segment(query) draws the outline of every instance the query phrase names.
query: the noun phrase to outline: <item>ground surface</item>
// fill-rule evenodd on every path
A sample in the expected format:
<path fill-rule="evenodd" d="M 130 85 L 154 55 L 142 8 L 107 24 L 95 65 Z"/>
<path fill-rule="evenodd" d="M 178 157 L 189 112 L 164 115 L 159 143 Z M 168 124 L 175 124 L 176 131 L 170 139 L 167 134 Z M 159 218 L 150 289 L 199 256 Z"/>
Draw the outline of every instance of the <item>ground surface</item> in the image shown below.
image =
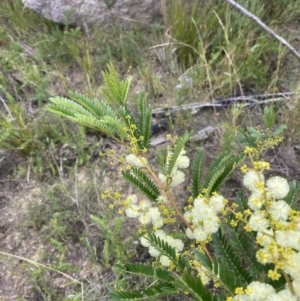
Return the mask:
<path fill-rule="evenodd" d="M 124 223 L 120 232 L 113 234 L 96 225 L 90 218 L 91 213 L 103 219 L 109 230 L 114 229 L 114 218 L 118 217 L 117 212 L 110 212 L 108 208 L 109 203 L 101 200 L 101 193 L 106 189 L 116 188 L 124 197 L 135 191 L 122 180 L 118 173 L 120 166 L 111 166 L 108 158 L 98 157 L 99 152 L 114 148 L 118 154 L 123 155 L 125 150 L 106 137 L 88 132 L 84 140 L 87 146 L 88 159 L 81 165 L 75 150 L 61 144 L 59 151 L 51 153 L 55 158 L 55 175 L 49 170 L 37 175 L 33 172 L 31 163 L 17 151 L 0 150 L 0 300 L 26 300 L 30 301 L 51 300 L 81 300 L 82 284 L 84 300 L 107 300 L 107 292 L 114 288 L 116 281 L 112 267 L 119 255 L 114 251 L 119 248 L 124 256 L 128 255 L 129 260 L 146 262 L 149 258 L 146 251 L 129 238 L 138 227 L 135 222 L 129 220 Z M 187 150 L 188 155 L 193 156 L 197 148 L 202 147 L 206 154 L 206 167 L 221 149 L 239 151 L 238 144 L 230 144 L 235 133 L 235 125 L 243 127 L 260 124 L 263 106 L 248 108 L 235 118 L 230 108 L 201 110 L 195 115 L 185 112 L 180 112 L 171 123 L 168 117 L 163 124 L 170 125 L 161 129 L 153 139 L 153 146 L 149 155 L 149 160 L 154 161 L 156 151 L 165 146 L 164 138 L 167 133 L 174 135 L 182 133 L 187 129 L 197 133 L 211 125 L 214 129 L 206 138 L 189 143 Z M 140 69 L 120 68 L 122 75 L 132 72 L 134 79 L 132 87 L 132 108 L 136 99 L 136 92 L 146 89 L 155 108 L 200 101 L 211 101 L 203 91 L 199 94 L 191 88 L 187 97 L 178 96 L 175 88 L 179 80 L 169 72 L 155 58 L 154 53 L 149 56 L 149 64 L 160 83 L 156 86 L 141 80 Z M 277 147 L 264 153 L 264 159 L 270 162 L 272 167 L 270 173 L 283 176 L 290 180 L 300 180 L 300 141 L 298 132 L 292 133 L 288 130 L 282 143 Z M 290 54 L 281 67 L 282 91 L 294 91 L 299 85 L 300 62 Z M 300 116 L 300 107 L 298 98 L 292 98 L 275 105 L 279 120 L 288 124 L 288 129 L 300 129 L 292 123 Z M 236 171 L 221 192 L 232 201 L 237 191 L 241 187 L 239 171 Z M 84 75 L 80 74 L 78 68 L 74 67 L 68 74 L 63 85 L 68 81 L 73 89 L 85 82 Z M 182 208 L 185 204 L 187 193 L 187 185 L 182 185 L 176 193 Z M 59 93 L 66 90 L 60 86 L 59 71 L 56 80 L 50 84 L 49 90 Z M 36 117 L 42 114 L 44 108 L 38 108 L 33 104 L 29 113 Z M 19 89 L 24 79 L 14 80 L 8 74 L 14 89 Z M 127 279 L 120 278 L 117 285 L 128 287 Z M 292 25 L 288 30 L 296 36 L 300 30 Z M 292 40 L 296 48 L 300 50 L 298 41 Z M 188 300 L 188 297 L 178 297 L 178 300 Z M 125 251 L 120 247 L 126 244 Z M 135 285 L 141 284 L 136 280 Z M 155 120 L 156 124 L 162 120 Z M 18 77 L 17 70 L 14 76 Z"/>

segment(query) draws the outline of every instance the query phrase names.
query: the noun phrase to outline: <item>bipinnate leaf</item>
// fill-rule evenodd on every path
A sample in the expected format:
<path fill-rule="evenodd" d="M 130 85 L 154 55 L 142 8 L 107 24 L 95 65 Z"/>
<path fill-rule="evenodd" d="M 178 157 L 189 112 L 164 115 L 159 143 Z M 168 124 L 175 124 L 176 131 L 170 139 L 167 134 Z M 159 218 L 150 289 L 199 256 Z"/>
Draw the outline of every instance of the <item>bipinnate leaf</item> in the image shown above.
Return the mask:
<path fill-rule="evenodd" d="M 196 250 L 192 253 L 194 253 L 195 257 L 202 265 L 203 266 L 209 270 L 212 270 L 213 266 L 212 267 L 212 263 L 210 259 L 206 253 L 204 252 L 200 252 L 197 250 Z"/>
<path fill-rule="evenodd" d="M 277 128 L 274 132 L 273 136 L 276 137 L 280 135 L 287 127 L 285 124 L 282 124 L 277 127 Z"/>
<path fill-rule="evenodd" d="M 257 261 L 256 257 L 256 253 L 257 249 L 255 243 L 255 238 L 253 234 L 245 232 L 242 227 L 236 227 L 234 228 L 225 223 L 221 226 L 223 231 L 230 238 L 226 241 L 230 244 L 236 257 L 243 258 L 243 266 L 249 273 L 253 278 L 259 280 L 263 282 L 266 280 L 268 270 L 261 264 Z"/>
<path fill-rule="evenodd" d="M 122 174 L 125 180 L 126 180 L 132 184 L 142 192 L 151 200 L 155 202 L 157 202 L 157 198 L 158 198 L 160 194 L 160 190 L 159 189 L 148 177 L 141 169 L 134 167 L 131 170 L 127 171 L 122 171 Z"/>
<path fill-rule="evenodd" d="M 75 92 L 69 91 L 69 95 L 71 99 L 72 100 L 85 109 L 91 114 L 95 117 L 101 118 L 102 117 L 107 114 L 107 112 L 103 107 L 103 103 L 96 99 L 92 100 L 85 96 L 77 92 Z"/>
<path fill-rule="evenodd" d="M 159 250 L 161 254 L 167 256 L 170 260 L 174 262 L 174 263 L 177 267 L 179 269 L 182 271 L 186 270 L 189 271 L 191 270 L 191 267 L 188 261 L 182 254 L 178 254 L 174 248 L 172 247 L 166 242 L 159 237 L 149 232 L 148 233 L 146 237 L 150 242 L 152 246 Z"/>
<path fill-rule="evenodd" d="M 218 260 L 219 272 L 218 270 L 220 280 L 229 288 L 232 293 L 234 293 L 235 287 L 246 286 L 252 281 L 252 277 L 242 264 L 239 257 L 238 258 L 224 235 L 223 235 L 219 229 L 219 232 L 213 235 L 213 247 L 215 255 Z"/>
<path fill-rule="evenodd" d="M 163 281 L 167 282 L 174 283 L 175 278 L 170 271 L 169 271 L 165 269 L 160 268 L 156 268 L 155 270 L 155 274 L 157 278 Z"/>
<path fill-rule="evenodd" d="M 134 301 L 143 300 L 152 300 L 150 299 L 158 300 L 158 298 L 162 297 L 167 295 L 174 294 L 178 291 L 177 288 L 172 285 L 168 283 L 161 283 L 156 285 L 152 285 L 151 287 L 145 288 L 143 290 L 139 291 L 134 290 L 125 292 L 126 291 L 120 291 L 114 292 L 109 294 L 109 300 L 113 301 L 117 301 L 136 300 Z"/>
<path fill-rule="evenodd" d="M 86 109 L 72 100 L 62 97 L 52 97 L 48 99 L 51 103 L 46 108 L 46 110 L 60 116 L 70 118 L 70 119 L 74 118 L 76 114 L 81 114 L 89 116 L 93 115 Z"/>
<path fill-rule="evenodd" d="M 213 275 L 215 275 L 214 281 L 216 284 L 220 289 L 222 293 L 223 297 L 221 300 L 226 300 L 225 295 L 226 297 L 235 295 L 235 291 L 236 287 L 240 287 L 242 283 L 236 280 L 240 280 L 234 275 L 234 271 L 232 271 L 228 265 L 224 264 L 221 260 L 216 260 L 218 259 L 214 258 L 213 271 Z"/>
<path fill-rule="evenodd" d="M 163 149 L 158 151 L 156 154 L 158 162 L 159 167 L 161 172 L 164 174 L 166 174 L 167 162 L 168 151 L 167 148 L 163 148 Z"/>
<path fill-rule="evenodd" d="M 154 277 L 155 273 L 155 269 L 152 265 L 148 264 L 140 263 L 125 263 L 123 264 L 116 264 L 114 267 L 114 268 L 117 272 L 121 272 L 124 273 L 124 272 L 137 275 L 141 275 L 145 276 Z"/>
<path fill-rule="evenodd" d="M 202 173 L 203 163 L 204 153 L 202 149 L 199 149 L 197 152 L 195 157 L 193 161 L 192 174 L 192 195 L 194 199 L 198 197 L 198 196 L 201 192 L 201 182 L 200 184 Z"/>
<path fill-rule="evenodd" d="M 135 290 L 127 291 L 120 291 L 114 292 L 110 294 L 110 300 L 149 300 L 160 297 L 172 294 L 178 293 L 178 289 L 175 285 L 175 281 L 177 276 L 175 273 L 173 276 L 172 272 L 161 268 L 156 268 L 149 264 L 137 263 L 126 263 L 121 265 L 119 264 L 115 265 L 115 270 L 118 272 L 132 274 L 136 276 L 142 276 L 150 278 L 158 284 L 152 285 L 139 291 Z M 159 281 L 159 283 L 156 282 Z"/>
<path fill-rule="evenodd" d="M 172 172 L 178 158 L 185 145 L 189 139 L 192 133 L 186 132 L 177 140 L 172 153 L 171 157 L 169 158 L 166 171 L 168 176 L 170 176 Z"/>
<path fill-rule="evenodd" d="M 240 191 L 236 194 L 235 203 L 237 206 L 238 211 L 242 212 L 243 211 L 249 209 L 248 204 L 248 199 L 247 197 L 242 190 Z"/>
<path fill-rule="evenodd" d="M 300 184 L 298 183 L 295 180 L 290 183 L 290 189 L 288 195 L 285 197 L 285 201 L 289 204 L 291 208 L 295 210 L 299 210 L 299 205 L 300 207 L 298 200 L 299 200 L 300 190 Z"/>
<path fill-rule="evenodd" d="M 139 145 L 140 149 L 149 149 L 150 145 L 151 131 L 152 111 L 152 106 L 148 105 L 146 108 L 146 102 L 145 95 L 144 93 L 140 93 L 139 97 L 138 110 L 138 128 L 140 132 L 141 137 L 139 137 Z"/>
<path fill-rule="evenodd" d="M 186 271 L 184 271 L 183 275 L 180 279 L 180 283 L 178 280 L 177 284 L 181 289 L 182 290 L 190 294 L 194 299 L 194 300 L 205 301 L 217 301 L 217 296 L 212 295 L 212 294 L 202 283 L 200 277 L 198 277 L 195 272 L 190 272 Z"/>
<path fill-rule="evenodd" d="M 172 272 L 165 269 L 153 267 L 154 266 L 150 264 L 138 263 L 125 263 L 123 264 L 116 264 L 114 267 L 115 270 L 122 273 L 126 272 L 127 273 L 142 276 L 150 277 L 161 280 L 165 282 L 174 283 L 175 279 L 175 278 L 172 274 Z"/>
<path fill-rule="evenodd" d="M 219 155 L 211 164 L 204 183 L 201 190 L 206 189 L 208 195 L 209 195 L 213 192 L 217 191 L 220 186 L 226 179 L 244 159 L 245 155 L 236 156 L 232 156 L 232 154 L 228 153 L 224 153 L 220 155 Z"/>
<path fill-rule="evenodd" d="M 126 104 L 126 100 L 129 89 L 132 79 L 132 77 L 129 77 L 125 80 L 120 80 L 118 75 L 112 63 L 111 63 L 107 65 L 108 70 L 107 72 L 103 71 L 102 74 L 105 83 L 105 87 L 102 87 L 100 90 L 105 100 L 110 104 L 114 106 L 119 105 L 123 106 Z"/>
<path fill-rule="evenodd" d="M 110 106 L 105 103 L 100 101 L 97 103 L 77 93 L 71 93 L 70 94 L 73 99 L 69 99 L 60 97 L 54 97 L 49 99 L 51 103 L 46 108 L 46 110 L 60 116 L 65 117 L 73 121 L 85 126 L 101 132 L 113 138 L 116 138 L 116 134 L 122 142 L 127 136 L 125 129 L 126 125 L 122 120 L 117 117 Z"/>
<path fill-rule="evenodd" d="M 192 270 L 187 259 L 181 254 L 177 254 L 174 248 L 169 245 L 154 234 L 148 233 L 147 237 L 153 247 L 157 248 L 161 254 L 169 257 L 169 258 L 177 267 L 176 272 L 161 268 L 156 268 L 151 265 L 139 263 L 128 263 L 120 265 L 116 265 L 116 270 L 122 272 L 149 277 L 162 282 L 154 286 L 149 287 L 140 291 L 133 291 L 125 292 L 121 291 L 110 294 L 110 300 L 150 300 L 155 297 L 172 294 L 180 292 L 188 293 L 192 298 L 192 300 L 217 301 L 217 297 L 212 295 L 210 291 L 201 283 L 201 279 Z"/>
<path fill-rule="evenodd" d="M 264 112 L 262 118 L 264 123 L 266 127 L 266 128 L 271 129 L 273 126 L 275 122 L 275 115 L 273 107 L 269 106 L 267 106 L 264 108 Z"/>

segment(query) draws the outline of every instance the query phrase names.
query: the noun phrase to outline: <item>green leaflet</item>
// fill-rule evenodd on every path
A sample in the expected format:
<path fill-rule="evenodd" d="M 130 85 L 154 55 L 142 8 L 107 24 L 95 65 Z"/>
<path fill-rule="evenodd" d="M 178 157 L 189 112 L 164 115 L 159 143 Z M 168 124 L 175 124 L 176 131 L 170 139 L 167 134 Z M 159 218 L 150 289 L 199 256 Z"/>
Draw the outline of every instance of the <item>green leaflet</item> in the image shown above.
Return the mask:
<path fill-rule="evenodd" d="M 91 116 L 82 115 L 76 114 L 75 117 L 77 122 L 83 125 L 88 127 L 99 131 L 102 132 L 111 137 L 114 138 L 116 134 L 120 137 L 122 141 L 126 138 L 124 131 L 118 131 L 118 120 L 110 120 L 110 121 L 103 119 L 105 120 L 99 120 Z"/>
<path fill-rule="evenodd" d="M 127 127 L 123 121 L 124 120 L 117 119 L 110 116 L 104 116 L 101 120 L 102 123 L 105 124 L 112 126 L 114 129 L 115 133 L 119 135 L 122 139 L 123 141 L 127 136 L 127 132 L 123 129 Z"/>
<path fill-rule="evenodd" d="M 264 109 L 263 117 L 262 118 L 265 125 L 268 129 L 270 129 L 274 126 L 275 122 L 275 115 L 273 107 L 269 106 L 266 106 Z"/>
<path fill-rule="evenodd" d="M 196 250 L 192 253 L 194 253 L 195 257 L 203 266 L 209 270 L 212 270 L 213 266 L 212 267 L 212 263 L 210 259 L 206 253 L 202 253 L 197 250 Z"/>
<path fill-rule="evenodd" d="M 47 108 L 48 112 L 50 110 L 54 113 L 65 116 L 66 117 L 74 117 L 76 113 L 79 114 L 90 116 L 92 116 L 92 114 L 86 109 L 81 105 L 72 100 L 62 97 L 51 97 L 53 98 L 49 98 L 49 99 L 52 104 L 48 105 Z"/>
<path fill-rule="evenodd" d="M 236 196 L 235 200 L 235 204 L 239 205 L 238 206 L 238 210 L 241 212 L 245 210 L 249 209 L 248 206 L 248 199 L 244 193 L 243 191 L 239 191 Z"/>
<path fill-rule="evenodd" d="M 178 288 L 174 285 L 177 276 L 175 273 L 173 276 L 172 272 L 160 268 L 156 268 L 149 264 L 137 263 L 127 263 L 123 264 L 114 266 L 116 270 L 122 273 L 127 273 L 136 275 L 140 276 L 144 276 L 152 278 L 153 280 L 157 280 L 162 281 L 155 285 L 151 285 L 151 287 L 144 288 L 143 290 L 139 291 L 132 290 L 127 292 L 121 291 L 115 292 L 110 294 L 110 300 L 148 300 L 159 297 L 172 294 L 178 293 Z"/>
<path fill-rule="evenodd" d="M 148 264 L 140 263 L 126 263 L 124 264 L 119 264 L 115 265 L 114 269 L 119 272 L 124 272 L 132 274 L 141 275 L 147 276 L 154 277 L 155 273 L 155 269 L 152 265 Z"/>
<path fill-rule="evenodd" d="M 141 292 L 133 290 L 128 292 L 120 291 L 112 293 L 110 293 L 109 298 L 109 300 L 113 301 L 130 300 L 149 300 L 153 299 L 157 300 L 157 298 L 168 295 L 177 293 L 178 290 L 172 285 L 168 283 L 161 283 L 161 284 L 150 286 L 152 287 L 146 288 L 142 291 Z"/>
<path fill-rule="evenodd" d="M 108 64 L 108 71 L 106 72 L 102 72 L 102 74 L 106 87 L 102 87 L 100 90 L 105 100 L 112 105 L 117 104 L 122 106 L 126 104 L 126 100 L 129 89 L 132 79 L 132 77 L 129 77 L 125 80 L 120 80 L 118 75 L 112 63 Z"/>
<path fill-rule="evenodd" d="M 69 94 L 71 99 L 80 105 L 96 117 L 101 118 L 106 113 L 107 113 L 104 109 L 103 111 L 103 107 L 99 101 L 99 100 L 96 99 L 92 100 L 85 96 L 77 92 L 74 92 L 70 91 Z"/>
<path fill-rule="evenodd" d="M 166 270 L 161 268 L 156 268 L 151 265 L 152 264 L 136 263 L 124 263 L 126 264 L 118 265 L 120 264 L 115 265 L 115 269 L 120 272 L 124 272 L 137 275 L 155 278 L 159 279 L 165 282 L 173 283 L 175 281 L 175 277 L 172 274 L 172 272 Z"/>
<path fill-rule="evenodd" d="M 146 108 L 146 101 L 144 93 L 140 93 L 139 97 L 138 110 L 138 123 L 137 123 L 140 134 L 143 138 L 142 140 L 139 140 L 139 145 L 140 149 L 149 149 L 150 145 L 151 131 L 152 111 L 152 106 L 150 105 L 149 104 Z"/>
<path fill-rule="evenodd" d="M 214 259 L 213 270 L 212 272 L 214 276 L 215 274 L 214 279 L 215 283 L 217 283 L 220 288 L 222 292 L 223 298 L 220 300 L 226 300 L 226 297 L 230 296 L 234 296 L 235 288 L 238 287 L 242 286 L 240 282 L 238 280 L 233 273 L 234 273 L 229 266 L 224 263 L 221 260 L 221 262 L 215 258 Z"/>
<path fill-rule="evenodd" d="M 246 155 L 242 155 L 235 157 L 231 155 L 233 154 L 226 154 L 226 153 L 218 156 L 212 163 L 210 167 L 201 190 L 206 189 L 209 196 L 212 192 L 217 191 L 220 186 L 226 179 L 234 170 L 244 159 Z"/>
<path fill-rule="evenodd" d="M 166 256 L 175 263 L 178 268 L 183 271 L 186 270 L 191 271 L 191 268 L 189 263 L 187 259 L 181 254 L 176 254 L 176 250 L 172 247 L 166 242 L 162 240 L 158 237 L 148 232 L 147 238 L 150 242 L 152 246 L 159 250 L 162 254 Z"/>
<path fill-rule="evenodd" d="M 162 173 L 165 174 L 166 174 L 166 170 L 167 158 L 168 152 L 166 148 L 165 148 L 161 150 L 159 150 L 156 154 L 157 158 L 159 167 Z"/>
<path fill-rule="evenodd" d="M 202 174 L 203 162 L 204 157 L 204 153 L 202 149 L 199 149 L 193 161 L 192 176 L 192 195 L 194 199 L 198 197 L 198 196 L 201 192 L 201 182 L 200 184 Z"/>
<path fill-rule="evenodd" d="M 159 189 L 148 177 L 141 169 L 134 167 L 129 171 L 122 171 L 122 174 L 124 178 L 125 179 L 131 183 L 137 188 L 143 192 L 149 199 L 157 203 L 157 199 L 160 195 L 160 191 Z"/>
<path fill-rule="evenodd" d="M 236 287 L 245 286 L 249 284 L 252 280 L 251 276 L 236 256 L 232 248 L 224 235 L 223 236 L 220 230 L 219 233 L 215 233 L 213 236 L 213 243 L 215 255 L 220 262 L 218 265 L 220 270 L 219 275 L 220 281 L 226 284 L 226 285 L 230 290 L 233 294 Z M 220 271 L 223 272 L 224 278 L 221 278 Z M 227 278 L 228 275 L 230 279 Z"/>
<path fill-rule="evenodd" d="M 123 121 L 117 118 L 111 107 L 103 102 L 96 103 L 81 95 L 77 93 L 71 93 L 73 100 L 59 97 L 50 98 L 51 104 L 47 106 L 46 110 L 60 116 L 65 117 L 71 120 L 81 124 L 87 127 L 100 131 L 113 138 L 117 135 L 121 138 L 121 142 L 128 136 L 123 128 L 127 126 Z"/>
<path fill-rule="evenodd" d="M 172 172 L 176 162 L 179 156 L 185 145 L 189 139 L 191 135 L 191 133 L 187 132 L 185 132 L 184 135 L 179 138 L 173 150 L 171 157 L 168 161 L 167 168 L 166 173 L 167 171 L 167 176 L 170 176 Z"/>
<path fill-rule="evenodd" d="M 226 223 L 222 224 L 222 231 L 230 238 L 226 241 L 232 246 L 234 252 L 239 258 L 243 258 L 243 265 L 244 267 L 254 279 L 265 283 L 267 276 L 267 271 L 264 266 L 257 261 L 255 257 L 256 255 L 257 248 L 255 248 L 255 238 L 252 233 L 248 233 L 244 231 L 242 227 L 238 227 L 234 229 L 227 224 Z"/>
<path fill-rule="evenodd" d="M 299 210 L 299 206 L 298 201 L 300 193 L 300 184 L 298 183 L 295 180 L 290 183 L 290 189 L 288 195 L 286 196 L 284 200 L 289 204 L 291 208 L 295 210 Z"/>
<path fill-rule="evenodd" d="M 195 300 L 208 301 L 217 301 L 217 296 L 213 296 L 209 290 L 202 284 L 201 280 L 196 274 L 192 272 L 184 271 L 183 275 L 180 282 L 177 282 L 177 285 L 183 289 L 183 290 L 188 292 Z"/>

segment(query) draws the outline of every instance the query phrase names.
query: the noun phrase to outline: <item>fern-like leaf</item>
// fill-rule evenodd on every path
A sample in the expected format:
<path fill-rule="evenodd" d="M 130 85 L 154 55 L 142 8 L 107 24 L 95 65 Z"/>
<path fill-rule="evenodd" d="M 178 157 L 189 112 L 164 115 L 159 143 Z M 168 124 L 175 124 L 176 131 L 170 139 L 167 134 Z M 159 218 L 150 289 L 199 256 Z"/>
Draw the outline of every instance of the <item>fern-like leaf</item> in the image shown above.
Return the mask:
<path fill-rule="evenodd" d="M 101 88 L 101 92 L 104 98 L 109 104 L 113 105 L 117 104 L 122 106 L 125 105 L 127 96 L 132 79 L 132 77 L 129 77 L 125 80 L 120 80 L 118 75 L 112 63 L 108 64 L 108 71 L 106 72 L 102 72 L 102 75 L 106 86 Z"/>
<path fill-rule="evenodd" d="M 202 149 L 199 149 L 198 152 L 197 152 L 193 162 L 192 177 L 192 193 L 193 199 L 197 198 L 198 196 L 201 192 L 201 188 L 200 184 L 202 173 L 203 163 L 204 153 Z"/>
<path fill-rule="evenodd" d="M 163 174 L 165 174 L 168 172 L 166 171 L 167 165 L 167 158 L 168 152 L 166 148 L 161 149 L 163 150 L 159 150 L 156 154 L 158 161 L 158 163 L 160 170 Z"/>
<path fill-rule="evenodd" d="M 127 125 L 129 128 L 131 124 L 135 124 L 137 127 L 137 131 L 138 129 L 137 122 L 134 116 L 127 106 L 119 106 L 119 111 L 118 111 L 120 116 Z"/>
<path fill-rule="evenodd" d="M 244 267 L 236 256 L 232 248 L 226 239 L 225 235 L 222 235 L 221 230 L 220 232 L 213 235 L 213 246 L 215 253 L 215 255 L 222 264 L 224 271 L 228 269 L 230 272 L 230 276 L 233 280 L 232 285 L 233 293 L 235 287 L 240 286 L 244 286 L 251 282 L 252 278 L 248 271 Z M 223 281 L 225 280 L 227 279 L 223 279 Z"/>
<path fill-rule="evenodd" d="M 217 301 L 217 296 L 213 296 L 209 290 L 202 284 L 200 277 L 198 277 L 195 273 L 185 270 L 181 279 L 180 277 L 180 281 L 177 282 L 178 287 L 179 287 L 184 291 L 188 292 L 194 299 L 194 300 L 205 301 Z"/>
<path fill-rule="evenodd" d="M 152 265 L 141 263 L 127 263 L 120 265 L 121 264 L 117 264 L 113 267 L 116 271 L 124 273 L 124 272 L 137 275 L 141 275 L 149 277 L 154 277 L 155 273 L 155 269 Z"/>
<path fill-rule="evenodd" d="M 167 175 L 170 176 L 172 172 L 178 158 L 185 145 L 189 139 L 189 138 L 191 135 L 191 133 L 187 132 L 185 132 L 184 135 L 179 138 L 175 145 L 171 156 L 169 160 L 168 159 L 167 170 Z"/>
<path fill-rule="evenodd" d="M 170 260 L 174 262 L 177 267 L 182 271 L 186 270 L 191 272 L 191 268 L 189 263 L 185 257 L 181 254 L 177 254 L 175 249 L 172 247 L 166 242 L 153 234 L 149 233 L 148 234 L 146 238 L 150 241 L 150 242 L 152 246 L 159 250 L 161 254 L 167 256 Z"/>
<path fill-rule="evenodd" d="M 100 101 L 95 99 L 93 100 L 92 100 L 85 96 L 77 92 L 74 92 L 70 91 L 69 94 L 70 98 L 75 102 L 80 105 L 96 117 L 100 118 L 105 115 L 106 112 L 105 112 L 101 106 L 101 105 Z"/>
<path fill-rule="evenodd" d="M 242 258 L 244 263 L 245 269 L 247 269 L 253 278 L 262 282 L 265 282 L 267 276 L 267 272 L 262 264 L 259 263 L 256 259 L 256 254 L 257 248 L 255 248 L 255 237 L 250 233 L 246 233 L 242 230 L 238 232 L 238 227 L 234 229 L 227 224 L 223 223 L 222 226 L 222 231 L 229 236 L 228 242 L 233 249 L 237 257 Z"/>
<path fill-rule="evenodd" d="M 125 139 L 127 136 L 127 132 L 123 129 L 127 127 L 126 126 L 123 121 L 124 120 L 117 119 L 110 116 L 105 116 L 101 119 L 101 123 L 106 124 L 112 126 L 117 134 L 123 139 Z"/>
<path fill-rule="evenodd" d="M 139 97 L 138 110 L 138 128 L 142 137 L 143 138 L 139 140 L 139 145 L 140 149 L 149 149 L 150 145 L 151 131 L 152 109 L 152 108 L 149 104 L 146 108 L 146 102 L 145 95 L 144 93 L 140 93 Z"/>
<path fill-rule="evenodd" d="M 73 117 L 73 120 L 75 120 L 81 124 L 87 127 L 94 129 L 114 138 L 116 134 L 119 135 L 122 141 L 126 138 L 126 136 L 123 131 L 118 131 L 118 130 L 113 121 L 113 124 L 104 121 L 104 122 L 93 117 L 94 116 L 89 116 L 76 114 L 74 119 Z"/>
<path fill-rule="evenodd" d="M 155 274 L 157 278 L 165 282 L 174 283 L 175 279 L 175 277 L 170 273 L 172 272 L 165 270 L 167 269 L 157 268 L 155 270 Z"/>
<path fill-rule="evenodd" d="M 245 159 L 245 155 L 242 155 L 238 156 L 231 156 L 225 163 L 225 168 L 223 172 L 220 177 L 216 180 L 214 185 L 213 186 L 211 191 L 217 191 L 220 186 L 228 177 L 244 160 Z"/>
<path fill-rule="evenodd" d="M 49 99 L 52 104 L 49 104 L 46 108 L 46 110 L 56 114 L 59 115 L 66 117 L 74 117 L 76 113 L 77 114 L 80 114 L 88 116 L 92 116 L 92 115 L 89 111 L 79 104 L 78 104 L 72 100 L 66 98 L 60 97 L 51 97 L 53 98 L 49 98 Z"/>
<path fill-rule="evenodd" d="M 197 250 L 195 250 L 194 253 L 195 257 L 203 266 L 209 270 L 212 270 L 213 266 L 212 267 L 212 263 L 210 259 L 206 253 L 202 253 Z"/>
<path fill-rule="evenodd" d="M 236 204 L 239 211 L 241 212 L 245 210 L 249 209 L 248 204 L 248 200 L 247 195 L 246 197 L 243 191 L 239 191 L 236 196 L 235 200 L 235 204 Z"/>
<path fill-rule="evenodd" d="M 299 200 L 300 190 L 300 184 L 295 181 L 295 180 L 290 183 L 290 189 L 288 194 L 285 198 L 285 200 L 290 206 L 292 208 L 295 210 L 297 210 L 299 209 L 298 198 Z"/>
<path fill-rule="evenodd" d="M 161 297 L 172 294 L 176 294 L 178 290 L 177 289 L 177 288 L 172 285 L 168 283 L 161 283 L 161 284 L 150 286 L 152 287 L 146 288 L 142 291 L 141 292 L 133 290 L 128 292 L 120 291 L 112 293 L 110 293 L 109 298 L 109 300 L 114 301 L 120 301 L 133 300 L 137 301 L 142 300 L 149 300 L 153 299 L 156 300 Z"/>
<path fill-rule="evenodd" d="M 218 189 L 219 187 L 234 170 L 237 166 L 241 162 L 244 160 L 244 155 L 238 156 L 239 157 L 234 157 L 230 154 L 225 153 L 218 156 L 213 162 L 210 167 L 207 175 L 202 189 L 206 189 L 207 190 L 207 194 L 210 194 Z"/>
<path fill-rule="evenodd" d="M 155 202 L 157 202 L 157 198 L 158 198 L 160 194 L 160 190 L 159 189 L 148 177 L 141 169 L 134 167 L 129 171 L 123 171 L 122 174 L 124 178 L 125 179 L 131 183 L 137 188 L 143 192 L 149 199 Z"/>
<path fill-rule="evenodd" d="M 51 104 L 47 106 L 46 110 L 60 116 L 65 117 L 73 121 L 85 126 L 101 132 L 111 137 L 115 138 L 116 134 L 120 137 L 122 142 L 127 136 L 125 129 L 124 131 L 125 124 L 123 121 L 117 118 L 110 106 L 103 102 L 95 103 L 81 95 L 75 93 L 71 93 L 73 100 L 70 99 L 59 97 L 50 98 Z"/>
<path fill-rule="evenodd" d="M 215 259 L 214 258 L 213 271 L 213 275 L 216 275 L 213 279 L 214 281 L 221 290 L 223 297 L 221 300 L 226 300 L 225 295 L 226 297 L 230 296 L 233 296 L 236 288 L 242 286 L 244 282 L 241 282 L 239 278 L 234 275 L 231 275 L 234 273 L 229 266 L 219 261 Z"/>
<path fill-rule="evenodd" d="M 149 264 L 139 263 L 126 263 L 121 265 L 117 263 L 114 267 L 115 270 L 122 273 L 127 273 L 142 276 L 150 277 L 154 279 L 158 279 L 163 281 L 165 282 L 174 283 L 175 279 L 171 272 L 161 268 L 156 268 Z"/>

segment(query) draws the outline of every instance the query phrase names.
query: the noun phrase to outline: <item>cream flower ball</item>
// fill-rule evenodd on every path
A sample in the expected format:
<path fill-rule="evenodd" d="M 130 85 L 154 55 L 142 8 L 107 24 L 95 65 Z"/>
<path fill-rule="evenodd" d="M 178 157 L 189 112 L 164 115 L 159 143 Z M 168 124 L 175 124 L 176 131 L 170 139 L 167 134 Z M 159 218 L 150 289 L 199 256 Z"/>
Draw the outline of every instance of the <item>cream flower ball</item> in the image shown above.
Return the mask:
<path fill-rule="evenodd" d="M 266 219 L 264 214 L 260 211 L 255 211 L 251 216 L 249 220 L 249 224 L 250 228 L 254 231 L 264 232 L 269 227 L 270 223 L 268 219 Z"/>
<path fill-rule="evenodd" d="M 298 231 L 292 230 L 279 230 L 275 232 L 276 234 L 276 240 L 279 245 L 285 248 L 288 247 L 289 247 L 300 250 L 299 249 L 299 235 Z"/>
<path fill-rule="evenodd" d="M 272 197 L 276 199 L 280 199 L 285 198 L 289 191 L 289 185 L 286 179 L 283 178 L 278 176 L 277 176 L 270 178 L 266 183 L 267 189 L 268 187 L 268 192 Z"/>
<path fill-rule="evenodd" d="M 186 156 L 180 155 L 177 160 L 176 164 L 178 168 L 183 168 L 181 169 L 187 168 L 190 164 L 190 159 Z"/>
<path fill-rule="evenodd" d="M 269 210 L 270 216 L 271 214 L 272 218 L 278 221 L 286 221 L 288 217 L 288 214 L 291 208 L 290 207 L 285 201 L 281 200 L 277 201 L 274 201 L 271 205 Z"/>
<path fill-rule="evenodd" d="M 148 164 L 148 162 L 146 158 L 142 157 L 137 157 L 137 156 L 133 154 L 130 154 L 126 156 L 125 161 L 130 165 L 136 167 L 141 168 Z"/>
<path fill-rule="evenodd" d="M 261 191 L 257 191 L 252 193 L 248 200 L 248 206 L 254 211 L 261 209 L 261 208 L 264 204 L 265 200 L 264 201 L 263 194 L 259 192 Z"/>
<path fill-rule="evenodd" d="M 185 181 L 185 174 L 181 171 L 177 170 L 175 174 L 173 175 L 172 176 L 172 181 L 170 186 L 173 187 L 175 187 L 179 185 Z"/>
<path fill-rule="evenodd" d="M 244 186 L 250 190 L 250 191 L 254 192 L 258 190 L 257 185 L 259 183 L 264 181 L 264 177 L 263 174 L 257 172 L 253 170 L 249 170 L 244 176 L 243 181 Z"/>

